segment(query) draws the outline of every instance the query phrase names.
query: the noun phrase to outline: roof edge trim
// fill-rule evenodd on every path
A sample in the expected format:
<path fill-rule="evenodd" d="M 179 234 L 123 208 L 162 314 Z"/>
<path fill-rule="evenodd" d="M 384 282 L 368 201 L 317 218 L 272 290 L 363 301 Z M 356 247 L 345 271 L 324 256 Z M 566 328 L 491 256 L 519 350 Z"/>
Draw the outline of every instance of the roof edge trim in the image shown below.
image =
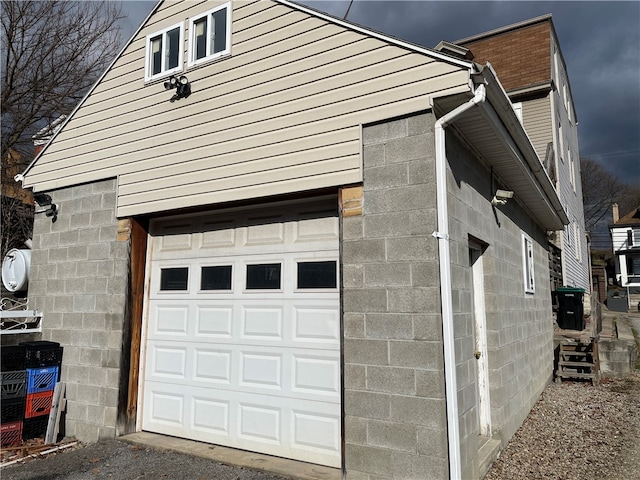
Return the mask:
<path fill-rule="evenodd" d="M 442 54 L 434 50 L 427 48 L 389 36 L 344 20 L 339 19 L 330 15 L 293 2 L 289 0 L 272 0 L 275 2 L 303 12 L 352 30 L 359 32 L 396 45 L 428 56 L 435 59 L 447 62 L 454 65 L 468 69 L 474 69 L 474 62 L 460 60 L 450 56 Z"/>
<path fill-rule="evenodd" d="M 57 136 L 64 128 L 68 122 L 72 119 L 75 114 L 97 87 L 119 59 L 138 34 L 146 24 L 150 18 L 157 10 L 164 0 L 158 0 L 156 4 L 151 10 L 147 16 L 134 32 L 127 42 L 123 46 L 104 72 L 99 77 L 97 80 L 60 126 L 39 153 L 25 169 L 23 172 L 15 176 L 15 180 L 23 183 L 23 188 L 25 188 L 24 181 L 25 181 L 25 177 L 37 162 Z"/>
<path fill-rule="evenodd" d="M 463 43 L 467 43 L 479 40 L 486 37 L 508 32 L 514 30 L 552 19 L 552 15 L 551 13 L 529 19 L 492 30 L 471 36 L 451 42 L 455 44 Z"/>

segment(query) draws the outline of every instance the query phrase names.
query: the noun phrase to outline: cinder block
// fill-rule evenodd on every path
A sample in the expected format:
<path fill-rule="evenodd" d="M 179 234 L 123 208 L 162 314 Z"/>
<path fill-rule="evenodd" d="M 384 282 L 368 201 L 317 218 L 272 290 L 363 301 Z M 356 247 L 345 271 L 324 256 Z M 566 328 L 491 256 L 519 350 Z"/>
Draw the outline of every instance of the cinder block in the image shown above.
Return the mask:
<path fill-rule="evenodd" d="M 366 192 L 371 191 L 369 190 L 387 189 L 400 186 L 404 186 L 408 184 L 408 166 L 403 163 L 401 164 L 388 165 L 376 167 L 365 168 L 365 181 L 364 185 L 365 191 L 365 203 L 366 201 Z"/>
<path fill-rule="evenodd" d="M 388 306 L 388 310 L 392 312 L 405 313 L 426 313 L 434 311 L 439 299 L 436 295 L 439 295 L 436 288 L 431 288 L 395 287 L 387 289 Z"/>
<path fill-rule="evenodd" d="M 365 338 L 365 314 L 361 313 L 349 313 L 345 312 L 343 316 L 344 332 L 343 331 L 344 338 L 357 338 L 361 339 Z"/>
<path fill-rule="evenodd" d="M 425 426 L 432 428 L 442 428 L 446 424 L 445 413 L 445 402 L 443 398 L 442 400 L 408 396 L 391 396 L 390 403 L 390 420 Z"/>
<path fill-rule="evenodd" d="M 73 295 L 73 312 L 89 312 L 94 310 L 96 306 L 96 295 Z"/>
<path fill-rule="evenodd" d="M 387 261 L 435 261 L 437 258 L 437 241 L 430 235 L 428 236 L 402 237 L 398 238 L 389 238 L 386 240 L 387 252 Z"/>
<path fill-rule="evenodd" d="M 77 245 L 75 246 L 70 246 L 68 249 L 68 261 L 83 261 L 88 259 L 88 251 L 87 246 L 83 245 Z"/>
<path fill-rule="evenodd" d="M 384 239 L 363 239 L 365 240 L 351 241 L 345 241 L 343 244 L 343 258 L 344 264 L 353 264 L 377 262 L 383 261 L 385 258 L 385 243 Z"/>
<path fill-rule="evenodd" d="M 363 143 L 365 146 L 371 144 L 382 143 L 395 138 L 406 137 L 408 130 L 407 120 L 403 118 L 372 125 L 363 126 Z"/>
<path fill-rule="evenodd" d="M 389 342 L 390 354 L 390 365 L 423 369 L 438 370 L 442 367 L 442 344 L 438 342 L 420 341 L 408 341 L 397 340 Z"/>
<path fill-rule="evenodd" d="M 350 416 L 346 415 L 344 420 L 345 424 L 345 442 L 352 444 L 366 445 L 367 441 L 367 424 L 369 420 L 363 418 Z"/>
<path fill-rule="evenodd" d="M 101 260 L 111 258 L 111 248 L 109 243 L 93 243 L 95 244 L 90 244 L 86 247 L 87 251 L 88 258 L 92 260 Z"/>
<path fill-rule="evenodd" d="M 373 264 L 366 264 L 364 267 L 364 285 L 367 287 L 404 286 L 409 286 L 411 282 L 411 266 L 407 263 L 377 263 Z"/>
<path fill-rule="evenodd" d="M 387 294 L 385 289 L 379 288 L 371 288 L 369 289 L 356 289 L 344 290 L 343 297 L 344 312 L 383 312 L 387 311 Z"/>
<path fill-rule="evenodd" d="M 394 479 L 409 479 L 432 480 L 440 480 L 449 478 L 448 469 L 448 464 L 446 459 L 417 455 L 394 451 L 392 455 L 392 462 L 394 475 Z"/>
<path fill-rule="evenodd" d="M 435 119 L 433 115 L 430 111 L 426 111 L 426 112 L 408 117 L 407 119 L 408 125 L 408 135 L 411 136 L 416 135 L 429 134 L 433 135 Z"/>
<path fill-rule="evenodd" d="M 369 313 L 366 317 L 366 323 L 365 325 L 367 338 L 388 339 L 414 339 L 413 320 L 412 316 L 407 314 L 377 313 Z"/>
<path fill-rule="evenodd" d="M 411 262 L 411 285 L 415 287 L 440 287 L 439 266 L 435 258 L 433 261 L 421 262 Z"/>
<path fill-rule="evenodd" d="M 363 148 L 363 159 L 365 167 L 372 167 L 384 165 L 385 161 L 385 143 L 378 143 L 377 144 L 365 145 Z"/>
<path fill-rule="evenodd" d="M 92 243 L 100 242 L 100 228 L 96 227 L 89 227 L 84 225 L 80 227 L 78 234 L 78 243 L 84 245 Z M 86 213 L 87 217 L 90 215 Z"/>
<path fill-rule="evenodd" d="M 372 214 L 390 212 L 407 212 L 416 210 L 433 209 L 435 206 L 435 196 L 431 197 L 424 185 L 413 185 L 409 186 L 405 186 L 383 190 L 372 190 L 366 192 L 364 207 L 365 214 Z"/>
<path fill-rule="evenodd" d="M 112 225 L 116 223 L 115 214 L 114 210 L 100 210 L 91 212 L 91 226 L 99 226 Z"/>
<path fill-rule="evenodd" d="M 343 346 L 345 363 L 368 365 L 388 365 L 388 342 L 381 340 L 357 339 L 347 339 L 344 340 Z"/>
<path fill-rule="evenodd" d="M 342 229 L 343 241 L 358 240 L 362 239 L 364 237 L 363 230 L 363 220 L 362 216 L 353 216 L 351 217 L 343 218 Z"/>
<path fill-rule="evenodd" d="M 383 421 L 370 420 L 368 423 L 367 434 L 367 441 L 368 445 L 387 449 L 404 451 L 409 452 L 417 452 L 417 446 L 416 426 L 411 424 L 405 424 Z"/>
<path fill-rule="evenodd" d="M 57 247 L 48 249 L 48 261 L 52 263 L 66 263 L 69 259 L 68 254 L 69 248 L 67 247 Z"/>
<path fill-rule="evenodd" d="M 344 403 L 345 405 L 345 415 L 369 419 L 383 419 L 388 420 L 390 413 L 390 396 L 385 394 L 370 392 L 366 392 L 346 390 Z"/>
<path fill-rule="evenodd" d="M 415 369 L 416 385 L 416 396 L 425 397 L 436 399 L 441 399 L 445 398 L 445 387 L 444 374 L 443 370 L 437 370 Z"/>
<path fill-rule="evenodd" d="M 344 378 L 345 388 L 352 390 L 366 390 L 366 368 L 364 365 L 348 364 L 344 364 Z"/>
<path fill-rule="evenodd" d="M 345 450 L 345 464 L 347 471 L 355 471 L 389 477 L 394 476 L 394 471 L 392 465 L 391 450 L 366 446 L 347 444 Z"/>
<path fill-rule="evenodd" d="M 107 369 L 105 369 L 100 366 L 91 366 L 89 370 L 88 384 L 94 386 L 103 387 L 107 386 L 107 381 L 106 383 L 107 375 Z"/>
<path fill-rule="evenodd" d="M 409 368 L 379 367 L 373 366 L 366 366 L 366 382 L 367 390 L 372 391 L 404 395 L 414 395 L 416 391 L 415 373 L 413 369 Z"/>
<path fill-rule="evenodd" d="M 366 238 L 393 237 L 398 237 L 426 235 L 430 235 L 433 230 L 429 228 L 430 217 L 427 213 L 417 210 L 403 215 L 399 215 L 395 212 L 376 214 L 370 214 L 364 217 L 364 233 Z"/>
<path fill-rule="evenodd" d="M 448 454 L 448 446 L 446 428 L 431 428 L 420 426 L 416 428 L 417 438 L 417 448 L 418 454 L 432 457 L 447 458 Z"/>
<path fill-rule="evenodd" d="M 344 265 L 342 273 L 342 283 L 345 288 L 361 288 L 364 284 L 364 267 L 361 265 L 355 265 L 352 264 L 348 265 Z"/>
<path fill-rule="evenodd" d="M 417 135 L 415 136 L 389 140 L 385 146 L 385 159 L 387 163 L 407 162 L 419 158 L 424 158 L 430 155 L 433 156 L 434 144 L 434 139 L 426 135 Z"/>

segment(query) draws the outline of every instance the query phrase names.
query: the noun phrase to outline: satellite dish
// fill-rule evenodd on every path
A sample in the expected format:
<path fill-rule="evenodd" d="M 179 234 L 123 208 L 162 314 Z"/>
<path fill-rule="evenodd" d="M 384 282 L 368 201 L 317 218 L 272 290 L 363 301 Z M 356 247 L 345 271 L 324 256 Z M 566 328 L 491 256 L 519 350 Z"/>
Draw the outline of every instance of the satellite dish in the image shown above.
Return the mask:
<path fill-rule="evenodd" d="M 2 283 L 9 292 L 22 292 L 26 290 L 28 285 L 31 256 L 31 250 L 21 249 L 12 249 L 7 254 L 3 260 L 2 265 Z"/>

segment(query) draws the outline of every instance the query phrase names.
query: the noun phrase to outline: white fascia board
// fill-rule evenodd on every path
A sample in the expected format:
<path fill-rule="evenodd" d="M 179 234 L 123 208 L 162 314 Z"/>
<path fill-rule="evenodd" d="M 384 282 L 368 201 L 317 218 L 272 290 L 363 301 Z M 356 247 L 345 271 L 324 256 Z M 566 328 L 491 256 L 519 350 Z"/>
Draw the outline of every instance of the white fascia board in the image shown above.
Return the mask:
<path fill-rule="evenodd" d="M 145 19 L 139 26 L 128 41 L 124 45 L 114 59 L 69 115 L 66 118 L 40 152 L 25 169 L 23 172 L 14 177 L 16 181 L 20 181 L 23 187 L 32 186 L 34 192 L 38 191 L 35 185 L 28 185 L 25 181 L 25 177 L 41 157 L 46 151 L 48 147 L 80 108 L 101 82 L 114 65 L 120 58 L 126 49 L 146 24 L 150 18 L 157 10 L 164 0 L 158 0 L 156 4 Z"/>
<path fill-rule="evenodd" d="M 350 22 L 343 20 L 296 3 L 289 0 L 272 0 L 277 3 L 281 4 L 343 27 L 378 39 L 425 55 L 437 60 L 443 61 L 472 71 L 474 62 L 461 60 L 441 53 L 434 50 L 404 41 L 395 38 L 366 28 Z"/>

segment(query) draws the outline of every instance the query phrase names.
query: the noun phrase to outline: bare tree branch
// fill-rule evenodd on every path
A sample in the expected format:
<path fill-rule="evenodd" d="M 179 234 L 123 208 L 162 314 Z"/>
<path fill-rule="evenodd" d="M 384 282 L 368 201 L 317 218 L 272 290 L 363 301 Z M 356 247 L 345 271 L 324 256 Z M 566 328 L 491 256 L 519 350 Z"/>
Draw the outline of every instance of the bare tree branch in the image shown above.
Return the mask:
<path fill-rule="evenodd" d="M 107 1 L 76 1 L 54 0 L 47 1 L 15 0 L 2 0 L 1 5 L 1 18 L 2 100 L 1 104 L 2 124 L 2 144 L 0 158 L 5 158 L 10 150 L 19 151 L 26 162 L 33 156 L 32 136 L 63 114 L 69 114 L 112 61 L 121 44 L 119 21 L 122 17 L 119 3 Z"/>

